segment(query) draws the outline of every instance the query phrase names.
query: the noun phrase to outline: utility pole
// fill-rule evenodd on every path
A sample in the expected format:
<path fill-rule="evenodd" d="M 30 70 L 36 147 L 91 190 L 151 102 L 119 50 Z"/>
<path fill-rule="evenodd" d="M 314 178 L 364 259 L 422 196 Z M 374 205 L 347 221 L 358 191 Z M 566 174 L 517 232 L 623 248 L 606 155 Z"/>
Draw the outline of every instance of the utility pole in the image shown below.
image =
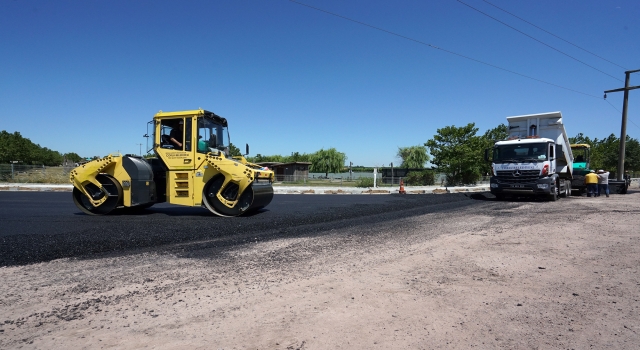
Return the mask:
<path fill-rule="evenodd" d="M 142 158 L 141 152 L 141 148 L 142 144 L 140 143 L 136 144 L 139 145 L 140 151 L 139 150 L 139 154 Z"/>
<path fill-rule="evenodd" d="M 625 79 L 625 87 L 617 89 L 605 91 L 604 99 L 606 99 L 608 93 L 615 92 L 624 91 L 624 95 L 622 115 L 621 132 L 620 140 L 619 157 L 617 173 L 617 180 L 619 181 L 623 180 L 624 166 L 625 155 L 626 133 L 627 116 L 628 96 L 629 91 L 631 90 L 640 88 L 640 86 L 629 86 L 631 73 L 640 72 L 640 70 L 635 70 L 631 71 L 625 71 L 626 78 Z"/>

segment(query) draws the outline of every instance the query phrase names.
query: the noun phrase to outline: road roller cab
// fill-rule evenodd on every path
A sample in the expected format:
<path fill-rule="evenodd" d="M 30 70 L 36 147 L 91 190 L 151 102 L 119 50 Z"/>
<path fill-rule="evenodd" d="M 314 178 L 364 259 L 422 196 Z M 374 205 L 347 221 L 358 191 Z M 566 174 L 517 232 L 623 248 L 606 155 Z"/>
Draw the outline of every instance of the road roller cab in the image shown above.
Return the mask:
<path fill-rule="evenodd" d="M 227 120 L 205 109 L 174 112 L 159 112 L 154 117 L 154 143 L 153 148 L 156 158 L 145 159 L 138 156 L 114 154 L 82 165 L 71 172 L 70 179 L 74 186 L 74 203 L 87 214 L 106 214 L 119 207 L 147 207 L 160 202 L 186 206 L 204 206 L 219 216 L 236 216 L 264 207 L 271 202 L 273 195 L 272 183 L 274 176 L 273 172 L 258 165 L 247 162 L 243 156 L 231 157 Z"/>

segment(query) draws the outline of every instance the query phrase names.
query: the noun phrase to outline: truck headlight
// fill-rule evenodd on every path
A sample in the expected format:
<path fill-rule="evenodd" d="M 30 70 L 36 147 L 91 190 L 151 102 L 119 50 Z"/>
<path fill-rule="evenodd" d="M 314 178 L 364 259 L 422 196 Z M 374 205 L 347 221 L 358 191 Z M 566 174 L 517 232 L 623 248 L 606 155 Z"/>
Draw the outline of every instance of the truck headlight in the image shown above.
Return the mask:
<path fill-rule="evenodd" d="M 540 189 L 547 189 L 549 188 L 549 184 L 537 184 L 537 187 Z"/>
<path fill-rule="evenodd" d="M 498 184 L 496 183 L 491 183 L 490 186 L 492 188 L 497 188 L 498 186 Z"/>

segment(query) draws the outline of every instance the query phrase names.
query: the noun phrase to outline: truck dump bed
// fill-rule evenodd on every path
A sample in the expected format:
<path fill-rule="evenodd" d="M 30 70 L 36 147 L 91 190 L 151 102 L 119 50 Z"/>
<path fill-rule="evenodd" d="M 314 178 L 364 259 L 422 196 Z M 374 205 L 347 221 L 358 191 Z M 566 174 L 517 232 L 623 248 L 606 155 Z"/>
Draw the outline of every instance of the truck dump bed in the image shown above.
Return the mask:
<path fill-rule="evenodd" d="M 573 174 L 573 156 L 568 138 L 563 124 L 561 111 L 545 113 L 507 117 L 509 138 L 519 138 L 523 139 L 528 138 L 540 138 L 553 140 L 557 146 L 556 163 L 557 168 L 556 172 L 560 174 L 563 178 L 571 178 Z"/>

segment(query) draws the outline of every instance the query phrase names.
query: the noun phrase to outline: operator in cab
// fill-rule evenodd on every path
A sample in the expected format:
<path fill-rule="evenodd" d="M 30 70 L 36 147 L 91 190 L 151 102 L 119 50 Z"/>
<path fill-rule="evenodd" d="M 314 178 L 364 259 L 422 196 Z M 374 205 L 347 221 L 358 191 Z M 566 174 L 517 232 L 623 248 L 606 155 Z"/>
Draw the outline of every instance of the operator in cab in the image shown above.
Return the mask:
<path fill-rule="evenodd" d="M 170 138 L 169 140 L 173 146 L 177 149 L 182 149 L 183 147 L 183 122 L 184 121 L 180 120 L 177 126 L 172 129 L 170 133 Z"/>

